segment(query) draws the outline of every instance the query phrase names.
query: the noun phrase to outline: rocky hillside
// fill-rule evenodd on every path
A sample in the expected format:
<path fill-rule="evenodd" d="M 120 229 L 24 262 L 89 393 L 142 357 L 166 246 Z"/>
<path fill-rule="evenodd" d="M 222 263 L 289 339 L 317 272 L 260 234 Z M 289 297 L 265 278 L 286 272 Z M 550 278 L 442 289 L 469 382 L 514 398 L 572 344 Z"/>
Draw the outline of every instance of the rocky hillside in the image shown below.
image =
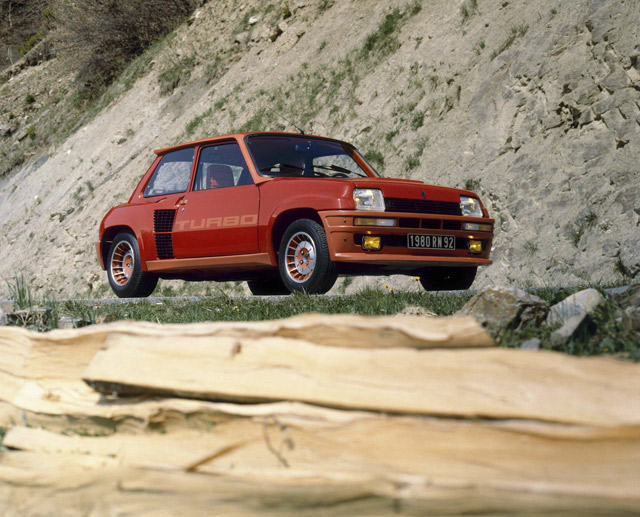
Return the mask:
<path fill-rule="evenodd" d="M 153 159 L 152 150 L 190 139 L 244 129 L 294 129 L 271 111 L 276 110 L 308 131 L 353 141 L 388 176 L 408 177 L 478 191 L 497 223 L 493 266 L 483 269 L 475 284 L 549 285 L 630 281 L 640 274 L 640 171 L 640 63 L 640 11 L 637 0 L 576 0 L 569 2 L 550 0 L 379 1 L 348 0 L 244 1 L 227 0 L 205 3 L 178 29 L 135 60 L 101 100 L 79 115 L 72 76 L 63 65 L 65 56 L 20 62 L 0 75 L 0 170 L 6 171 L 0 180 L 0 278 L 9 281 L 22 273 L 32 288 L 58 295 L 107 293 L 106 277 L 96 264 L 94 247 L 99 221 L 110 206 L 124 202 Z M 349 291 L 369 282 L 407 287 L 412 279 L 354 280 Z"/>

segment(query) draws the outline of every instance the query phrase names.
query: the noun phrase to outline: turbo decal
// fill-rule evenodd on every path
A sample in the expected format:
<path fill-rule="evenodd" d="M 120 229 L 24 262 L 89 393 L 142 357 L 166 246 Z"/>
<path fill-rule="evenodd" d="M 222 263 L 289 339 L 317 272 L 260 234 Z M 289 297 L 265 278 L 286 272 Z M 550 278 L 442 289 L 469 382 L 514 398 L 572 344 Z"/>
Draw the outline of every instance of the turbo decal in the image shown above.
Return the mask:
<path fill-rule="evenodd" d="M 253 214 L 251 215 L 234 216 L 207 218 L 176 221 L 174 225 L 176 231 L 197 230 L 215 228 L 231 228 L 236 227 L 256 225 L 258 220 L 258 214 Z"/>

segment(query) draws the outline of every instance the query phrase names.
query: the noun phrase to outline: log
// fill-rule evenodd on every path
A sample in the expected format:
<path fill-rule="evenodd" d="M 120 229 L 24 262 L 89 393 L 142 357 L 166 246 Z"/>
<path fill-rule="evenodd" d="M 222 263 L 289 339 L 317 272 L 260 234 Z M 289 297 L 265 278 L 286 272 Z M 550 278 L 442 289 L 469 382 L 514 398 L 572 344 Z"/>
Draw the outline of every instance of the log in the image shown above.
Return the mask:
<path fill-rule="evenodd" d="M 367 500 L 366 514 L 374 511 L 374 503 L 391 513 L 394 501 L 402 509 L 410 508 L 443 513 L 445 507 L 487 512 L 498 505 L 512 513 L 534 513 L 544 511 L 589 513 L 627 511 L 640 507 L 637 478 L 640 455 L 640 428 L 587 429 L 582 427 L 524 422 L 473 422 L 364 414 L 347 422 L 332 420 L 334 411 L 308 407 L 306 419 L 293 412 L 276 418 L 236 419 L 217 425 L 207 432 L 184 429 L 165 434 L 132 435 L 121 433 L 98 437 L 68 436 L 32 428 L 14 427 L 5 436 L 5 445 L 21 450 L 5 454 L 0 470 L 0 483 L 31 487 L 54 486 L 67 492 L 90 493 L 106 481 L 98 474 L 105 471 L 118 480 L 118 487 L 95 497 L 118 507 L 128 490 L 137 492 L 136 504 L 142 504 L 143 495 L 155 493 L 160 497 L 174 494 L 191 512 L 200 508 L 186 497 L 202 498 L 203 494 L 192 494 L 193 484 L 210 493 L 234 480 L 258 488 L 268 483 L 280 505 L 274 513 L 284 511 L 284 495 L 296 490 L 300 513 L 308 513 L 321 498 L 324 509 L 338 503 L 336 495 L 354 490 Z M 18 454 L 34 454 L 34 463 L 7 470 Z M 81 468 L 85 473 L 81 484 L 68 474 Z M 220 499 L 243 506 L 238 494 Z M 363 508 L 350 508 L 350 514 L 359 515 Z M 51 462 L 56 461 L 57 473 L 50 470 Z"/>
<path fill-rule="evenodd" d="M 640 508 L 640 448 L 639 365 L 602 358 L 580 359 L 556 353 L 498 349 L 475 322 L 436 318 L 360 318 L 311 315 L 274 322 L 179 325 L 166 326 L 128 322 L 40 334 L 17 329 L 0 328 L 0 427 L 7 428 L 0 456 L 0 515 L 156 514 L 314 516 L 318 515 L 533 514 L 585 515 L 637 513 Z M 94 391 L 81 377 L 102 390 Z"/>
<path fill-rule="evenodd" d="M 553 352 L 494 349 L 463 350 L 363 349 L 324 347 L 293 339 L 264 338 L 250 339 L 163 336 L 130 338 L 124 334 L 110 337 L 83 373 L 84 381 L 105 395 L 133 395 L 152 394 L 244 403 L 293 400 L 337 408 L 464 418 L 521 419 L 600 426 L 640 425 L 640 366 L 602 358 L 576 358 Z"/>
<path fill-rule="evenodd" d="M 202 323 L 186 325 L 164 325 L 142 322 L 120 322 L 83 328 L 39 333 L 13 327 L 0 327 L 0 352 L 4 360 L 0 363 L 0 427 L 26 418 L 33 425 L 45 425 L 63 429 L 71 419 L 79 425 L 92 428 L 105 425 L 105 419 L 109 420 L 108 427 L 145 425 L 151 415 L 164 410 L 154 403 L 139 405 L 140 411 L 132 411 L 123 406 L 109 407 L 98 404 L 101 396 L 81 381 L 81 375 L 91 360 L 110 336 L 125 336 L 129 339 L 181 336 L 201 337 L 205 336 L 295 339 L 335 347 L 396 348 L 410 346 L 419 349 L 431 348 L 492 347 L 496 345 L 488 334 L 471 318 L 367 317 L 363 316 L 307 314 L 281 320 L 249 322 Z M 201 412 L 202 405 L 192 405 L 184 410 L 189 414 Z"/>

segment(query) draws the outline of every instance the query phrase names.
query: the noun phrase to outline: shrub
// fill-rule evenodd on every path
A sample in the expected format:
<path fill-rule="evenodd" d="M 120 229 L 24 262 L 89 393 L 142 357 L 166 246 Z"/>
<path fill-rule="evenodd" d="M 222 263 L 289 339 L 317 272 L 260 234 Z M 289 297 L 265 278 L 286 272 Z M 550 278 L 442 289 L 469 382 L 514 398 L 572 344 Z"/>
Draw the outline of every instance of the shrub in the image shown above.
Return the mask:
<path fill-rule="evenodd" d="M 77 77 L 81 84 L 91 92 L 96 93 L 112 82 L 132 59 L 139 55 L 154 42 L 172 30 L 189 15 L 198 3 L 198 0 L 187 0 L 183 2 L 172 0 L 158 0 L 154 2 L 145 2 L 141 0 L 55 0 L 52 11 L 55 19 L 55 43 L 58 48 L 67 58 L 77 72 Z"/>

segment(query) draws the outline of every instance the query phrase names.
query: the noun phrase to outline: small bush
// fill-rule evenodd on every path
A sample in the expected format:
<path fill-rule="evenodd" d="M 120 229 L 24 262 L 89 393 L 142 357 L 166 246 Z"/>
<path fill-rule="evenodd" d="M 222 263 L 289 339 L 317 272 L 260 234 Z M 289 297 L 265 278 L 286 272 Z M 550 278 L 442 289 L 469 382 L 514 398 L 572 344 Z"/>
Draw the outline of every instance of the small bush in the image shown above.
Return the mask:
<path fill-rule="evenodd" d="M 477 12 L 477 0 L 468 0 L 463 3 L 460 8 L 460 11 L 463 23 L 467 21 L 471 16 Z"/>
<path fill-rule="evenodd" d="M 420 128 L 424 125 L 424 121 L 425 113 L 421 111 L 417 111 L 413 116 L 411 120 L 411 126 L 412 130 L 416 130 Z"/>
<path fill-rule="evenodd" d="M 375 166 L 382 168 L 385 166 L 385 161 L 384 157 L 380 151 L 372 149 L 365 153 L 365 158 Z"/>
<path fill-rule="evenodd" d="M 387 14 L 376 30 L 368 35 L 363 46 L 360 51 L 360 57 L 363 59 L 376 55 L 380 57 L 384 57 L 396 51 L 401 46 L 397 36 L 403 24 L 409 18 L 419 13 L 422 7 L 420 2 L 417 0 L 409 4 L 405 5 L 403 10 L 396 8 L 389 14 Z"/>
<path fill-rule="evenodd" d="M 169 65 L 164 71 L 159 74 L 158 79 L 160 86 L 160 91 L 161 95 L 170 95 L 180 84 L 185 82 L 190 76 L 193 68 L 196 62 L 195 56 L 189 56 Z"/>
<path fill-rule="evenodd" d="M 468 190 L 473 192 L 477 192 L 480 187 L 480 180 L 476 179 L 468 178 L 470 179 L 465 180 L 464 187 L 465 190 Z"/>

